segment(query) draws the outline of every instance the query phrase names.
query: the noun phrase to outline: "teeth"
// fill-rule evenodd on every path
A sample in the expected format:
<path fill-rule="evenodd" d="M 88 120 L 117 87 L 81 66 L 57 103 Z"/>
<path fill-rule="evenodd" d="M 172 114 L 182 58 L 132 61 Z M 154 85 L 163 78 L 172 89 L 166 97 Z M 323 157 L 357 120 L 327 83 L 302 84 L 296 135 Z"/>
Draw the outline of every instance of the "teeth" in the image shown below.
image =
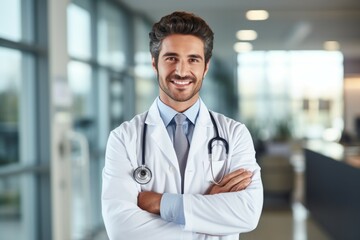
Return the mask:
<path fill-rule="evenodd" d="M 175 84 L 182 85 L 186 85 L 190 83 L 189 81 L 174 81 Z"/>

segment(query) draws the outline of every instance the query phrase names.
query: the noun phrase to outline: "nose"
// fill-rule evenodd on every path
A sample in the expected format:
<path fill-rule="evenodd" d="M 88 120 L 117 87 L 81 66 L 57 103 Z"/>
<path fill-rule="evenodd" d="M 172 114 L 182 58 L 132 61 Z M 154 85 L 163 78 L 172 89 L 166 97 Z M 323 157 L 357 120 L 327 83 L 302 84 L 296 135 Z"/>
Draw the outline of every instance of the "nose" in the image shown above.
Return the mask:
<path fill-rule="evenodd" d="M 184 77 L 188 75 L 189 67 L 187 62 L 185 61 L 179 61 L 176 66 L 176 70 L 175 73 L 181 77 Z"/>

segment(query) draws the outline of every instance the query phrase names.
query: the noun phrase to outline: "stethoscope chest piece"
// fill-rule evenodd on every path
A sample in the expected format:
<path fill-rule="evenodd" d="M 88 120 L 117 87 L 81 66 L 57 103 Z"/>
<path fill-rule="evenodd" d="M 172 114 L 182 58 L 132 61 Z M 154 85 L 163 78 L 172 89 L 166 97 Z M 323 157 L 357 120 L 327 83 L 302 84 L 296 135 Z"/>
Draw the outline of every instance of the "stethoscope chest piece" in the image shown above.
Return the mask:
<path fill-rule="evenodd" d="M 147 184 L 152 178 L 152 173 L 149 168 L 148 168 L 144 165 L 142 165 L 134 170 L 133 175 L 134 178 L 137 183 L 142 184 Z"/>

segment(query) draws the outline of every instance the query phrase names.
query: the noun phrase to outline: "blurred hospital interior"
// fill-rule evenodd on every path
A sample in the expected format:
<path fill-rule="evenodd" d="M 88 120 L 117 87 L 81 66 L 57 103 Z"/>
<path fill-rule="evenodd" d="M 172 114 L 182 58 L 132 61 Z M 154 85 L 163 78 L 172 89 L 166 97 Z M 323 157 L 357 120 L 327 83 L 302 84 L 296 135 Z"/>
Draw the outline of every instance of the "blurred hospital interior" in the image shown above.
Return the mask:
<path fill-rule="evenodd" d="M 213 56 L 200 96 L 210 109 L 224 114 L 245 124 L 253 137 L 257 161 L 261 168 L 264 191 L 264 209 L 258 226 L 254 231 L 240 235 L 240 240 L 360 240 L 360 0 L 269 0 L 265 1 L 237 0 L 195 0 L 191 1 L 155 0 L 0 0 L 0 240 L 108 240 L 101 214 L 101 173 L 103 168 L 106 143 L 110 131 L 136 114 L 146 111 L 158 94 L 157 80 L 152 68 L 148 36 L 151 26 L 163 16 L 177 10 L 193 12 L 206 20 L 215 33 Z"/>

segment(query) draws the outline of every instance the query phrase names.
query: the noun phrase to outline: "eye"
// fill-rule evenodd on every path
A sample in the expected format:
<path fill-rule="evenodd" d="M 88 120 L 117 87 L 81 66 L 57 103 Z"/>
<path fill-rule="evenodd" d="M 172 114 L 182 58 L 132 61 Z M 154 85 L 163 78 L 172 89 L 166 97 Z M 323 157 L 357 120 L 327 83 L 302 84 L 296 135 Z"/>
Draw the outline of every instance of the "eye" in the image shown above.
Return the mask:
<path fill-rule="evenodd" d="M 169 62 L 175 62 L 177 60 L 176 57 L 170 56 L 165 59 L 165 60 Z"/>
<path fill-rule="evenodd" d="M 190 57 L 189 62 L 193 63 L 197 63 L 201 61 L 197 58 L 191 58 Z"/>

